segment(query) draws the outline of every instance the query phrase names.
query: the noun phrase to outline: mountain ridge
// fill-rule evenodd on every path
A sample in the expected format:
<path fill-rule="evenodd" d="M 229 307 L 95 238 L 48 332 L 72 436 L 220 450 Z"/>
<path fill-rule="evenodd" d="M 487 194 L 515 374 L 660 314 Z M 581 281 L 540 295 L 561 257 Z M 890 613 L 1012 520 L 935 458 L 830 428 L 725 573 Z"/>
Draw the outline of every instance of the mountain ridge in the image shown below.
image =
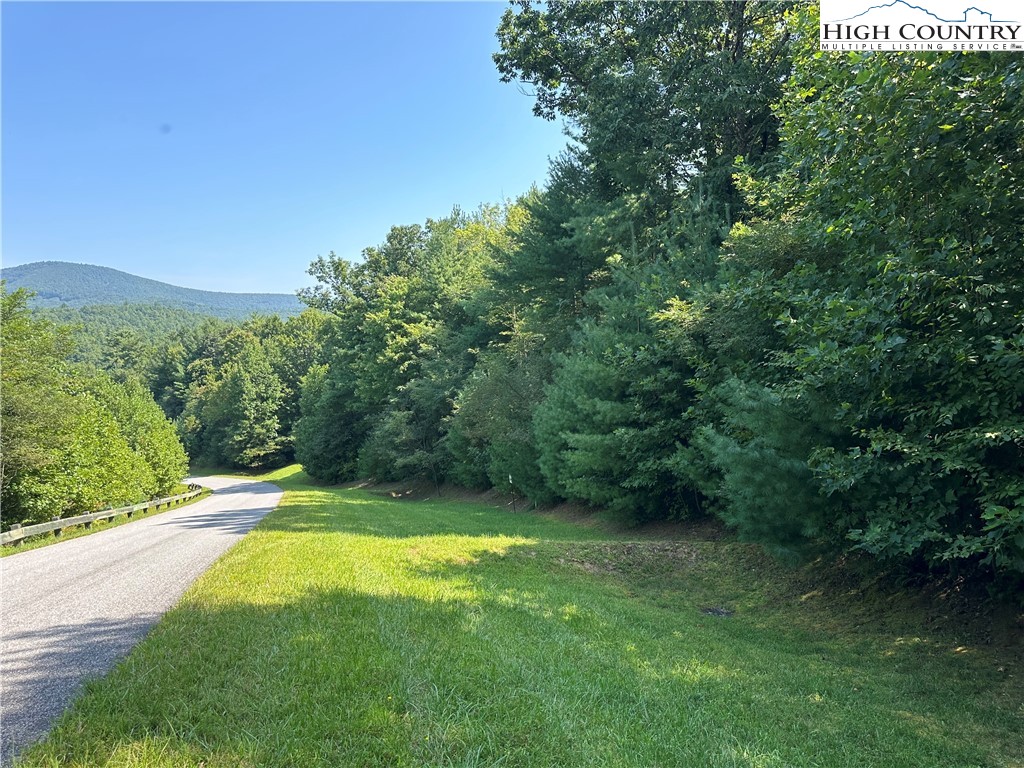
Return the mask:
<path fill-rule="evenodd" d="M 39 307 L 69 306 L 78 308 L 98 304 L 140 304 L 168 306 L 228 319 L 240 319 L 252 314 L 276 314 L 286 317 L 299 314 L 305 307 L 294 294 L 220 292 L 181 287 L 107 267 L 60 261 L 41 261 L 0 269 L 0 278 L 5 279 L 9 291 L 24 288 L 36 292 L 31 305 Z"/>

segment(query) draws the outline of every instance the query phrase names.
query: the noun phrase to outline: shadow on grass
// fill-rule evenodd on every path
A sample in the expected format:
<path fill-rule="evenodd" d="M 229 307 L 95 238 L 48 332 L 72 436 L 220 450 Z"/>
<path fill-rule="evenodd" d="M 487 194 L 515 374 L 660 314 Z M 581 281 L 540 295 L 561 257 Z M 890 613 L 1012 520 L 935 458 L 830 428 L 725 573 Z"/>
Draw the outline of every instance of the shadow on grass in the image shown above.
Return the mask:
<path fill-rule="evenodd" d="M 228 605 L 204 601 L 201 593 L 175 610 L 110 678 L 93 684 L 46 744 L 32 753 L 25 765 L 98 764 L 240 766 L 486 765 L 523 766 L 936 766 L 1004 764 L 1020 754 L 991 754 L 1014 725 L 1013 710 L 997 707 L 983 691 L 964 691 L 948 683 L 950 668 L 904 649 L 900 670 L 889 660 L 864 658 L 840 645 L 806 645 L 782 632 L 770 635 L 741 617 L 716 622 L 686 611 L 656 611 L 598 577 L 553 566 L 566 544 L 507 543 L 500 547 L 470 538 L 441 560 L 409 543 L 409 530 L 379 542 L 379 560 L 362 563 L 364 571 L 393 557 L 399 564 L 384 595 L 374 573 L 326 573 L 327 561 L 288 573 L 303 588 L 280 604 L 241 596 Z M 463 525 L 451 520 L 433 524 L 438 531 L 472 537 L 484 525 L 470 517 Z M 913 684 L 927 678 L 935 690 L 915 693 Z M 333 579 L 350 579 L 348 587 L 323 587 Z"/>

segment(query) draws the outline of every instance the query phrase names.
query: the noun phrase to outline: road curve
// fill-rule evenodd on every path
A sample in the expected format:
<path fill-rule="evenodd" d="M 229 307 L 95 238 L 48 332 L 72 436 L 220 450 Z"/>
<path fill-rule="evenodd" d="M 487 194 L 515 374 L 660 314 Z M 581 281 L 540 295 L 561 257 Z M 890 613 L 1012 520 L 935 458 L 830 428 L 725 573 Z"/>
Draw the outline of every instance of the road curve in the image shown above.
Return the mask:
<path fill-rule="evenodd" d="M 192 480 L 215 490 L 211 496 L 182 509 L 156 514 L 115 528 L 0 559 L 0 765 L 8 765 L 16 753 L 45 735 L 54 719 L 71 703 L 86 679 L 106 674 L 149 630 L 203 572 L 277 505 L 283 493 L 276 485 L 239 478 L 207 477 Z"/>

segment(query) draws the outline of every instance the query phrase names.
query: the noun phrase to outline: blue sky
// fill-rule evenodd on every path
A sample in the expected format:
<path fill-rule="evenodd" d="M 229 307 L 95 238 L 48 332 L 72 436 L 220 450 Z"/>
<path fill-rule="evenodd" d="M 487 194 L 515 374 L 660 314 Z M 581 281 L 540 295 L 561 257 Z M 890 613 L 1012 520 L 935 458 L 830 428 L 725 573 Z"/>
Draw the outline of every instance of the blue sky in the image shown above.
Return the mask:
<path fill-rule="evenodd" d="M 351 259 L 383 239 L 389 227 L 447 215 L 456 203 L 465 209 L 519 195 L 545 179 L 549 160 L 567 144 L 560 125 L 532 116 L 532 100 L 518 85 L 501 83 L 491 58 L 504 3 L 207 2 L 7 3 L 2 4 L 2 160 L 4 266 L 49 259 L 98 264 L 177 284 L 211 290 L 289 292 L 311 282 L 304 270 L 317 255 L 332 251 Z"/>

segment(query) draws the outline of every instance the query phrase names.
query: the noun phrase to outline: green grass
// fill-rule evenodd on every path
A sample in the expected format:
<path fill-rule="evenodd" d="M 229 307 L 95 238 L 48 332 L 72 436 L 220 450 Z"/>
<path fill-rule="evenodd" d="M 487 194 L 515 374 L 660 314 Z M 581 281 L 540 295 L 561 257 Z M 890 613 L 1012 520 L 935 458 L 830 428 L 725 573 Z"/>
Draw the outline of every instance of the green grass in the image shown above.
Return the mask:
<path fill-rule="evenodd" d="M 91 528 L 87 528 L 83 525 L 77 525 L 64 528 L 59 536 L 49 532 L 27 537 L 14 544 L 0 546 L 0 558 L 48 546 L 64 541 L 90 535 L 105 530 L 113 528 L 170 511 L 181 509 L 204 499 L 213 492 L 209 489 L 203 489 L 202 493 L 195 498 L 183 503 L 151 512 L 141 511 L 136 513 L 130 518 L 126 515 L 119 516 L 110 521 L 98 520 L 93 523 Z M 180 484 L 167 495 L 170 496 L 188 492 L 187 484 Z"/>
<path fill-rule="evenodd" d="M 45 742 L 29 752 L 22 765 L 129 766 L 666 766 L 769 768 L 788 766 L 910 767 L 1024 766 L 1024 704 L 1017 670 L 991 650 L 960 646 L 923 634 L 903 634 L 860 622 L 794 591 L 784 572 L 747 547 L 731 542 L 638 540 L 548 517 L 465 503 L 396 501 L 364 491 L 315 487 L 293 468 L 266 477 L 287 489 L 282 505 L 212 568 L 136 650 L 105 679 L 94 681 Z M 711 606 L 734 611 L 728 618 L 706 614 Z"/>

